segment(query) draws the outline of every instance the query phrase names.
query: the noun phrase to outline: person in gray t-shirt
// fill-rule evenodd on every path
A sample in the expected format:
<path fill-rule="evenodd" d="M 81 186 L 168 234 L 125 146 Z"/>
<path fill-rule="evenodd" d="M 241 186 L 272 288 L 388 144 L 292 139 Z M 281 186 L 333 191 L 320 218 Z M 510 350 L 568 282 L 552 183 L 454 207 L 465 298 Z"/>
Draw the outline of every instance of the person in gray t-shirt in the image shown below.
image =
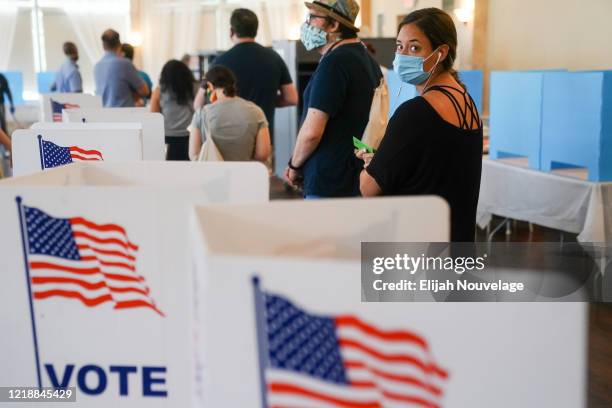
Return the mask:
<path fill-rule="evenodd" d="M 268 124 L 263 110 L 253 103 L 236 96 L 236 84 L 234 76 L 230 70 L 221 66 L 212 67 L 206 74 L 205 78 L 211 103 L 204 106 L 195 113 L 190 128 L 189 156 L 191 160 L 197 160 L 202 145 L 210 135 L 225 161 L 249 161 L 254 160 L 265 162 L 269 159 L 271 148 Z"/>
<path fill-rule="evenodd" d="M 188 152 L 189 138 L 188 128 L 194 115 L 193 102 L 196 90 L 196 82 L 190 69 L 184 64 L 177 60 L 169 60 L 162 69 L 158 85 L 153 92 L 150 105 L 151 112 L 160 112 L 164 117 L 166 150 L 166 160 L 189 160 Z"/>

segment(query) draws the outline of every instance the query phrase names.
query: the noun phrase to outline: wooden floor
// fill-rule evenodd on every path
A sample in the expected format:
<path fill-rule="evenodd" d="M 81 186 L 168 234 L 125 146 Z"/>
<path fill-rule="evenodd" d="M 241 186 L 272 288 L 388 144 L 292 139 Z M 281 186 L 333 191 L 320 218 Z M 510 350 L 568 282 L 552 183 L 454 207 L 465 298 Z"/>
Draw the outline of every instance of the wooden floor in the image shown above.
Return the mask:
<path fill-rule="evenodd" d="M 588 408 L 612 408 L 612 304 L 606 303 L 594 303 L 589 306 L 588 377 Z M 504 227 L 494 236 L 493 241 L 524 242 L 559 242 L 561 238 L 565 242 L 576 242 L 576 234 L 566 233 L 538 226 L 534 226 L 531 232 L 528 223 L 520 222 L 512 222 L 508 236 Z M 486 231 L 478 231 L 478 240 L 486 240 Z M 500 218 L 494 218 L 492 225 L 496 225 L 502 221 Z"/>
<path fill-rule="evenodd" d="M 588 383 L 588 408 L 612 408 L 612 304 L 591 304 L 589 308 Z M 537 226 L 530 229 L 528 224 L 523 222 L 512 222 L 511 227 L 507 234 L 506 228 L 502 228 L 493 236 L 493 241 L 500 242 L 557 242 L 561 240 L 565 242 L 576 242 L 576 235 Z M 271 199 L 301 199 L 300 194 L 290 189 L 286 188 L 281 180 L 273 178 L 271 182 Z M 476 240 L 483 241 L 487 239 L 487 232 L 479 229 Z M 495 217 L 491 225 L 496 225 L 503 220 Z"/>

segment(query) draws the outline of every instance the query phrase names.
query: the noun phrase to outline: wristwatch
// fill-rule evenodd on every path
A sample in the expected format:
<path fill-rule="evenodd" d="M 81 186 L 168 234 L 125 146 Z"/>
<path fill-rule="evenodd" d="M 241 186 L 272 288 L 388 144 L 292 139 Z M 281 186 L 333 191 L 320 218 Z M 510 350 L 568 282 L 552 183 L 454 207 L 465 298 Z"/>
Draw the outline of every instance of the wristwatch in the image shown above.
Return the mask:
<path fill-rule="evenodd" d="M 292 157 L 291 157 L 288 162 L 288 167 L 292 170 L 296 171 L 300 171 L 302 170 L 302 166 L 298 167 L 292 165 Z"/>

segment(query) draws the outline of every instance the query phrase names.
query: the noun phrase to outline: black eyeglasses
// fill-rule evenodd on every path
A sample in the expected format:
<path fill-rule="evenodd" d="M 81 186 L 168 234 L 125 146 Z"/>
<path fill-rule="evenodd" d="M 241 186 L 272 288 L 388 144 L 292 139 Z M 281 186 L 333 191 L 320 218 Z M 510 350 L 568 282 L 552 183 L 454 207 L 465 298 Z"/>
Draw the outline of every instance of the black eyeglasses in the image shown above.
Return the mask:
<path fill-rule="evenodd" d="M 306 21 L 309 24 L 311 24 L 312 19 L 318 18 L 321 19 L 326 19 L 329 17 L 325 16 L 310 14 L 308 14 Z"/>

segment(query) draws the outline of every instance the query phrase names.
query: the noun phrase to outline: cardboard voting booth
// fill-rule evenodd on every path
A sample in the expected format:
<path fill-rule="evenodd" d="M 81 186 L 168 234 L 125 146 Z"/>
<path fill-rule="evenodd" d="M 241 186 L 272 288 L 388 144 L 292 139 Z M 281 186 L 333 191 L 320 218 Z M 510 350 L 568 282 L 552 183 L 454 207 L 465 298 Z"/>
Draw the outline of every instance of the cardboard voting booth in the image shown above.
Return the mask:
<path fill-rule="evenodd" d="M 191 407 L 194 399 L 193 340 L 193 291 L 189 244 L 189 211 L 194 203 L 265 202 L 268 196 L 268 175 L 264 166 L 253 163 L 156 163 L 141 162 L 121 164 L 101 163 L 66 166 L 40 174 L 0 181 L 0 222 L 3 226 L 0 238 L 0 320 L 4 326 L 0 340 L 0 386 L 76 387 L 77 403 L 53 403 L 59 407 Z"/>
<path fill-rule="evenodd" d="M 141 108 L 104 108 L 102 109 L 72 109 L 65 111 L 64 121 L 70 122 L 105 123 L 141 123 L 143 131 L 143 160 L 165 160 L 164 118 L 160 113 L 142 112 L 137 109 Z"/>
<path fill-rule="evenodd" d="M 51 92 L 51 87 L 55 84 L 55 80 L 57 73 L 56 71 L 45 71 L 36 73 L 37 87 L 39 94 L 45 94 Z"/>
<path fill-rule="evenodd" d="M 44 128 L 18 130 L 13 133 L 13 171 L 16 176 L 37 172 L 77 162 L 92 161 L 126 162 L 142 160 L 142 137 L 140 129 L 107 129 L 90 125 L 79 124 L 80 129 L 76 128 L 71 129 L 62 127 L 54 128 Z"/>
<path fill-rule="evenodd" d="M 586 306 L 582 304 L 536 304 L 361 303 L 359 242 L 364 241 L 444 241 L 449 238 L 448 209 L 438 198 L 416 198 L 361 200 L 328 200 L 316 203 L 272 203 L 268 205 L 198 206 L 195 211 L 193 231 L 198 304 L 199 393 L 202 407 L 304 406 L 309 408 L 335 406 L 431 406 L 501 408 L 548 406 L 573 408 L 585 406 L 586 368 Z M 225 234 L 240 228 L 241 234 Z"/>
<path fill-rule="evenodd" d="M 387 81 L 389 90 L 390 106 L 390 117 L 400 105 L 408 100 L 418 96 L 418 93 L 415 86 L 401 81 L 400 77 L 391 69 L 387 71 Z M 483 83 L 483 72 L 479 70 L 468 70 L 459 72 L 460 79 L 465 84 L 468 91 L 474 100 L 479 113 L 482 113 Z"/>
<path fill-rule="evenodd" d="M 490 135 L 489 156 L 493 159 L 497 159 L 509 157 L 528 157 L 529 167 L 536 170 L 540 170 L 540 153 L 542 124 L 543 86 L 545 72 L 496 71 L 491 73 L 490 92 Z"/>
<path fill-rule="evenodd" d="M 600 71 L 598 72 L 560 72 L 547 74 L 544 79 L 543 116 L 541 158 L 541 169 L 547 171 L 564 167 L 582 167 L 588 169 L 588 181 L 612 181 L 612 110 L 612 71 Z"/>
<path fill-rule="evenodd" d="M 23 79 L 23 75 L 21 71 L 3 71 L 1 72 L 5 77 L 9 85 L 13 97 L 13 101 L 15 105 L 20 105 L 24 104 L 23 94 L 24 88 Z"/>
<path fill-rule="evenodd" d="M 398 107 L 406 101 L 418 96 L 418 93 L 415 86 L 401 81 L 400 76 L 391 69 L 387 71 L 386 79 L 389 91 L 389 117 L 393 116 Z"/>
<path fill-rule="evenodd" d="M 459 72 L 459 77 L 465 86 L 468 92 L 473 99 L 478 110 L 482 116 L 482 107 L 484 75 L 482 70 L 465 70 Z"/>
<path fill-rule="evenodd" d="M 100 96 L 78 93 L 56 93 L 44 94 L 41 95 L 41 101 L 40 120 L 43 122 L 62 122 L 62 113 L 64 109 L 95 108 L 102 108 L 102 100 Z"/>

